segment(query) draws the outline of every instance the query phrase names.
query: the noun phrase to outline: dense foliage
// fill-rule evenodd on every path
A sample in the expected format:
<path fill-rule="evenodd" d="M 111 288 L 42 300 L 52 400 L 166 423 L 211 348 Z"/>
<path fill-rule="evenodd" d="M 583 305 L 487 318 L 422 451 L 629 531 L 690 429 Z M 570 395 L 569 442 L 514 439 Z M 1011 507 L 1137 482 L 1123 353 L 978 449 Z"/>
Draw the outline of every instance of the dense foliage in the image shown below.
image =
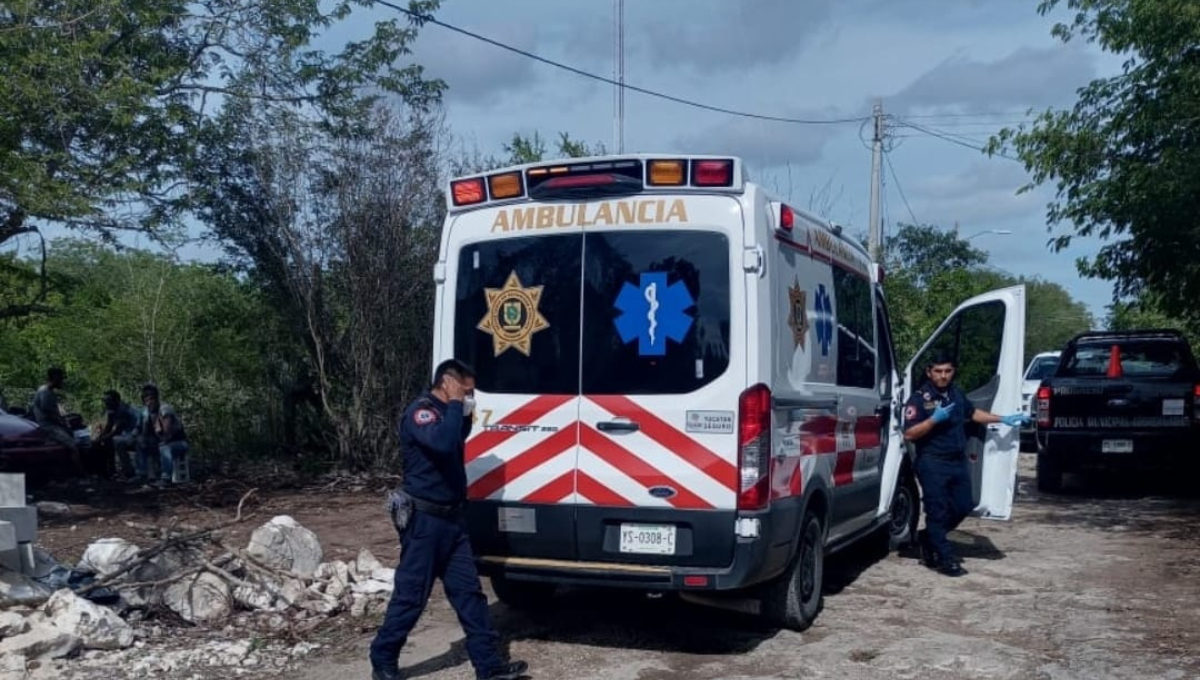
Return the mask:
<path fill-rule="evenodd" d="M 1082 274 L 1113 281 L 1119 295 L 1159 309 L 1193 329 L 1200 329 L 1200 315 L 1194 301 L 1200 297 L 1200 216 L 1195 209 L 1200 193 L 1200 4 L 1192 0 L 1044 0 L 1038 8 L 1043 15 L 1062 8 L 1071 11 L 1071 20 L 1055 25 L 1052 33 L 1064 41 L 1082 39 L 1124 59 L 1120 74 L 1094 80 L 1078 92 L 1078 100 L 1070 110 L 1050 110 L 1039 115 L 1031 125 L 1002 131 L 992 142 L 991 150 L 1013 149 L 1032 174 L 1032 186 L 1051 184 L 1058 192 L 1046 215 L 1052 226 L 1066 227 L 1052 242 L 1057 249 L 1065 248 L 1075 236 L 1096 237 L 1105 242 L 1096 257 L 1079 261 Z"/>

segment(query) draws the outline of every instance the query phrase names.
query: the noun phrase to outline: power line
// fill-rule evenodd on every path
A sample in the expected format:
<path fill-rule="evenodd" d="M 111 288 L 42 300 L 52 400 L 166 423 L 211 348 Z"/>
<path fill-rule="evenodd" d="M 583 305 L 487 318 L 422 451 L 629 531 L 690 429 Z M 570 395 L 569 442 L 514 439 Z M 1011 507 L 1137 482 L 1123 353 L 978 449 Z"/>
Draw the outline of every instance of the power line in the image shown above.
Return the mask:
<path fill-rule="evenodd" d="M 984 111 L 955 113 L 937 114 L 907 115 L 906 118 L 915 119 L 953 119 L 979 117 L 997 117 L 1019 115 L 1028 115 L 1031 109 L 1018 110 L 1014 109 L 1006 111 L 996 111 L 988 112 Z"/>
<path fill-rule="evenodd" d="M 914 225 L 920 224 L 915 215 L 898 179 L 892 163 L 890 153 L 885 152 L 884 156 L 887 166 L 892 177 L 893 181 Z"/>
<path fill-rule="evenodd" d="M 493 46 L 568 72 L 610 85 L 649 96 L 700 109 L 741 117 L 792 124 L 821 125 L 860 123 L 870 117 L 837 118 L 829 119 L 808 119 L 760 114 L 721 107 L 702 103 L 628 84 L 574 67 L 507 44 L 471 31 L 439 20 L 430 15 L 418 13 L 385 0 L 376 0 L 377 4 L 387 7 L 406 15 L 421 23 L 430 23 Z"/>
<path fill-rule="evenodd" d="M 981 153 L 985 153 L 1010 160 L 1016 162 L 1023 162 L 1019 158 L 999 152 L 989 153 L 982 144 L 978 144 L 975 140 L 967 140 L 959 136 L 952 133 L 923 126 L 904 120 L 900 120 L 897 124 L 904 126 L 922 133 Z"/>

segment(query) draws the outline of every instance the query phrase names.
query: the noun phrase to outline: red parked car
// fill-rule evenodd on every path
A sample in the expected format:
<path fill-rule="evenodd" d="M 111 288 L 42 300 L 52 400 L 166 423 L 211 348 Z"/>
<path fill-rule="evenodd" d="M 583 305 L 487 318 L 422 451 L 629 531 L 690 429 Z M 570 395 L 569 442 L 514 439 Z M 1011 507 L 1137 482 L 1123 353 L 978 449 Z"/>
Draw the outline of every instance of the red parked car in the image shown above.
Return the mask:
<path fill-rule="evenodd" d="M 0 472 L 22 472 L 32 477 L 64 477 L 79 474 L 73 464 L 69 450 L 46 435 L 35 423 L 21 415 L 0 410 Z M 86 424 L 78 414 L 67 415 L 68 425 L 75 435 L 80 447 L 83 460 L 87 462 L 89 467 L 95 467 L 95 461 L 89 461 L 90 439 Z"/>

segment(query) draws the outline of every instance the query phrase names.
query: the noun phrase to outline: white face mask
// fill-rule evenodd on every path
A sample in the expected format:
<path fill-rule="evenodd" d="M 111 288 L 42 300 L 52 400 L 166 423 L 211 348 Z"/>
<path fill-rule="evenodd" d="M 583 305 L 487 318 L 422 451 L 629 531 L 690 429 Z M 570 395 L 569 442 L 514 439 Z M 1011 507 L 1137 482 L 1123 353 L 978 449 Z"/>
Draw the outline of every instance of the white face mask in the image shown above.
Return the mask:
<path fill-rule="evenodd" d="M 470 415 L 473 411 L 476 404 L 474 397 L 469 395 L 465 395 L 463 399 L 463 411 L 464 415 Z"/>

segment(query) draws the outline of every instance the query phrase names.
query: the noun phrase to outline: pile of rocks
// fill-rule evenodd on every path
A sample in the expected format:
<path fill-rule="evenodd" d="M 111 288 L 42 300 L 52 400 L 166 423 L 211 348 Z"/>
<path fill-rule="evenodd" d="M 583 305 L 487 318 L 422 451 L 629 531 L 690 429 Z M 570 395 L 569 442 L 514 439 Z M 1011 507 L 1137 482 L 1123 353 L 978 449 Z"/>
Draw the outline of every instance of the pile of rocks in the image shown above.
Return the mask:
<path fill-rule="evenodd" d="M 277 516 L 255 530 L 245 548 L 229 546 L 218 531 L 167 532 L 155 544 L 143 548 L 123 538 L 101 538 L 88 546 L 75 571 L 96 575 L 92 585 L 52 592 L 26 576 L 11 573 L 27 591 L 20 600 L 11 595 L 17 590 L 9 586 L 8 608 L 0 611 L 0 680 L 9 680 L 4 671 L 21 674 L 32 661 L 39 664 L 93 650 L 101 654 L 131 647 L 139 636 L 138 629 L 181 620 L 210 631 L 235 630 L 242 636 L 254 629 L 266 636 L 284 632 L 304 634 L 335 615 L 365 616 L 382 612 L 393 587 L 394 570 L 383 566 L 365 547 L 353 561 L 323 561 L 323 552 L 316 535 L 287 515 Z M 119 595 L 111 606 L 102 606 L 87 600 L 100 586 Z M 237 653 L 236 666 L 243 667 L 252 655 Z M 0 599 L 5 596 L 4 575 L 0 573 Z M 166 665 L 188 663 L 181 657 Z M 195 648 L 179 650 L 181 654 L 196 652 Z"/>
<path fill-rule="evenodd" d="M 294 622 L 307 621 L 310 627 L 320 619 L 345 611 L 362 616 L 379 601 L 386 601 L 393 587 L 394 570 L 383 566 L 365 547 L 354 561 L 322 562 L 323 551 L 316 535 L 289 516 L 280 515 L 255 530 L 245 550 L 206 542 L 210 536 L 177 542 L 163 549 L 144 550 L 122 538 L 99 539 L 87 547 L 80 566 L 101 575 L 101 582 L 119 592 L 126 607 L 151 612 L 163 607 L 187 622 L 209 626 L 222 624 L 238 612 L 278 614 Z M 279 617 L 255 617 L 268 622 L 267 628 L 278 628 Z"/>

